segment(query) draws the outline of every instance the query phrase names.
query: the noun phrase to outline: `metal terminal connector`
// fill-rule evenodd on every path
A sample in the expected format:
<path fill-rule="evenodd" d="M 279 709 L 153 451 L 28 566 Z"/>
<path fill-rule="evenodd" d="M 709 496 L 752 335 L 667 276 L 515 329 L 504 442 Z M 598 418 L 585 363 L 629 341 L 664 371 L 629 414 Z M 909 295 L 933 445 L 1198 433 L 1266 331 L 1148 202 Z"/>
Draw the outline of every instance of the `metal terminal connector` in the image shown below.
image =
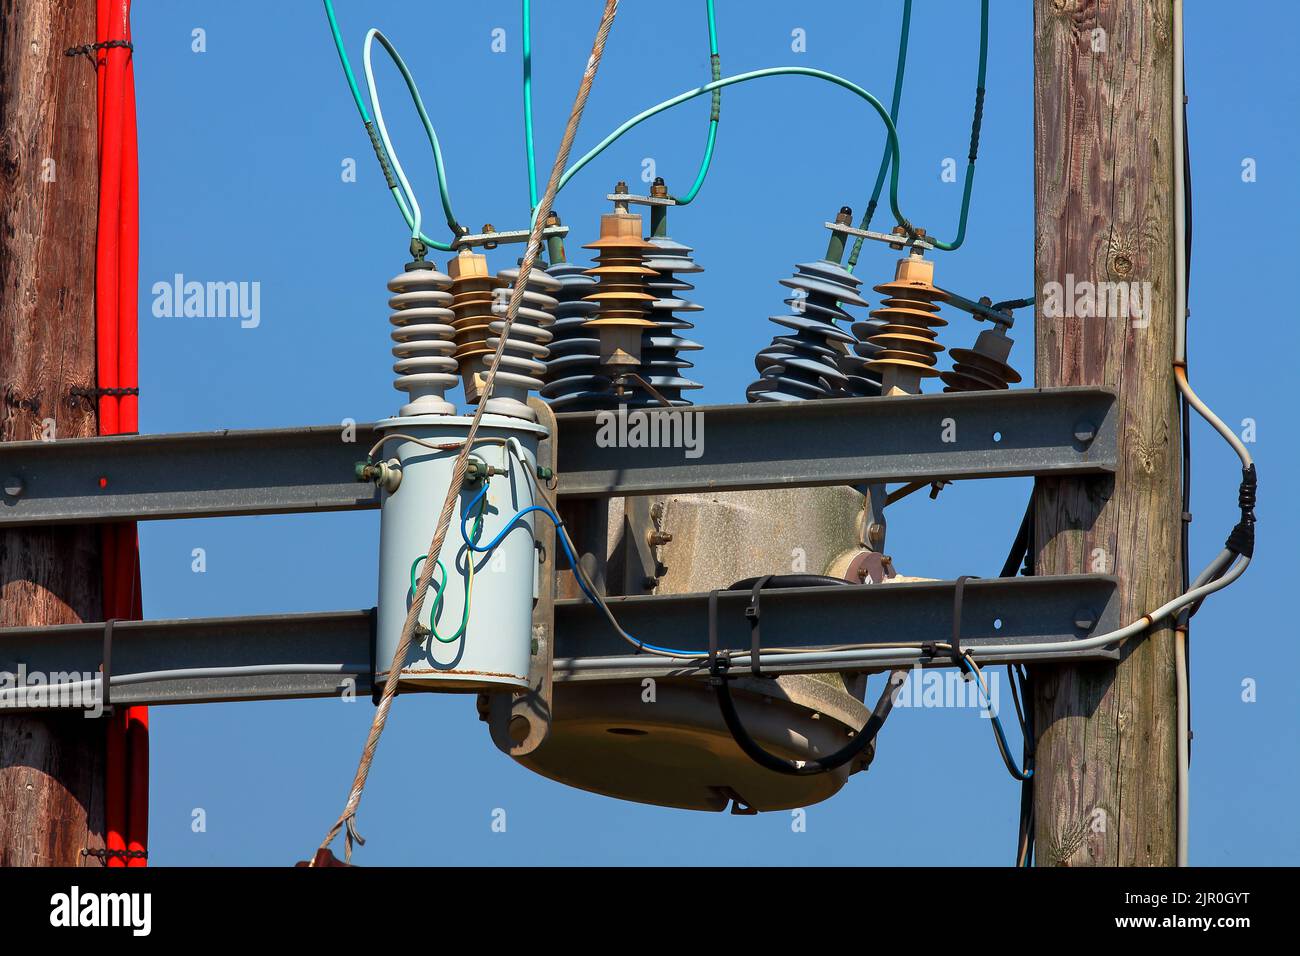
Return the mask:
<path fill-rule="evenodd" d="M 849 224 L 828 221 L 823 224 L 828 230 L 848 236 L 859 237 L 885 243 L 895 249 L 910 247 L 922 250 L 932 250 L 936 248 L 934 242 L 926 237 L 924 229 L 918 229 L 916 237 L 908 237 L 902 227 L 896 227 L 897 232 L 885 233 L 876 231 L 859 229 Z"/>
<path fill-rule="evenodd" d="M 509 475 L 509 470 L 503 467 L 499 467 L 489 464 L 479 457 L 471 455 L 467 460 L 464 481 L 468 483 L 476 483 L 498 475 Z"/>
<path fill-rule="evenodd" d="M 397 491 L 402 479 L 402 469 L 400 461 L 396 457 L 386 461 L 376 462 L 357 462 L 355 470 L 357 482 L 372 482 L 385 491 L 391 494 Z"/>
<path fill-rule="evenodd" d="M 475 234 L 466 233 L 452 240 L 451 244 L 453 251 L 480 246 L 490 249 L 502 244 L 527 242 L 531 234 L 530 230 L 493 231 L 489 224 L 482 232 Z M 569 231 L 567 225 L 548 225 L 543 228 L 542 235 L 543 242 L 553 237 L 560 238 L 566 237 Z"/>

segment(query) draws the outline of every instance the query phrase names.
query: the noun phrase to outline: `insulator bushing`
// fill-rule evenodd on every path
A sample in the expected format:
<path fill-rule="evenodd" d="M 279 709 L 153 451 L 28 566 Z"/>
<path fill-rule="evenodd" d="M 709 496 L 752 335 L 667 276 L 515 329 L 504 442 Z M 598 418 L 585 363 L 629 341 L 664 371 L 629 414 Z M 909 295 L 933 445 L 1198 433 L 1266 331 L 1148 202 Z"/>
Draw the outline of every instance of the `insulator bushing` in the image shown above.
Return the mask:
<path fill-rule="evenodd" d="M 795 294 L 785 300 L 792 310 L 786 315 L 770 317 L 770 321 L 791 330 L 793 334 L 779 335 L 754 360 L 761 377 L 746 392 L 749 401 L 792 401 L 833 397 L 847 385 L 847 377 L 840 367 L 839 360 L 845 350 L 838 346 L 854 342 L 851 334 L 835 323 L 853 318 L 841 305 L 864 306 L 868 304 L 856 291 L 861 281 L 835 262 L 825 259 L 797 265 L 795 277 L 781 280 L 781 284 L 795 290 Z"/>
<path fill-rule="evenodd" d="M 597 280 L 586 274 L 585 267 L 560 260 L 546 271 L 561 284 L 554 294 L 557 304 L 546 366 L 545 384 L 539 393 L 558 411 L 589 411 L 613 408 L 616 403 L 609 378 L 601 374 L 599 337 L 595 331 L 584 326 L 598 312 L 599 304 L 586 298 L 595 290 Z"/>
<path fill-rule="evenodd" d="M 898 262 L 894 281 L 873 287 L 884 296 L 882 307 L 872 311 L 869 316 L 880 326 L 876 329 L 863 329 L 858 331 L 873 333 L 866 337 L 866 348 L 860 347 L 855 351 L 869 360 L 865 367 L 868 373 L 881 378 L 883 394 L 920 392 L 920 379 L 937 376 L 935 366 L 938 353 L 945 349 L 937 340 L 937 329 L 948 323 L 937 314 L 946 294 L 933 285 L 933 263 L 919 256 L 911 255 Z"/>
<path fill-rule="evenodd" d="M 679 278 L 681 274 L 699 273 L 704 270 L 691 258 L 692 249 L 668 237 L 655 237 L 648 240 L 654 248 L 646 251 L 644 265 L 657 274 L 646 280 L 646 290 L 655 297 L 649 306 L 648 317 L 655 326 L 642 334 L 642 355 L 637 374 L 648 382 L 670 404 L 676 406 L 692 404 L 682 396 L 683 390 L 698 389 L 701 385 L 679 374 L 682 369 L 692 368 L 694 364 L 680 356 L 680 352 L 699 350 L 702 346 L 678 334 L 695 326 L 675 313 L 701 311 L 700 305 L 680 297 L 679 293 L 693 289 L 694 285 Z M 661 401 L 637 382 L 631 381 L 628 405 L 660 405 Z"/>
<path fill-rule="evenodd" d="M 456 385 L 458 366 L 454 356 L 452 294 L 446 291 L 452 284 L 451 278 L 435 269 L 431 263 L 419 261 L 409 264 L 406 271 L 390 280 L 386 287 L 395 294 L 388 300 L 392 330 L 395 380 L 394 387 L 407 393 L 409 401 L 398 413 L 402 416 L 433 414 L 455 415 L 456 407 L 445 399 L 445 391 Z"/>
<path fill-rule="evenodd" d="M 954 363 L 952 369 L 939 374 L 945 385 L 944 392 L 1008 389 L 1009 384 L 1021 382 L 1021 377 L 1007 362 L 1013 342 L 1000 325 L 980 331 L 973 349 L 954 348 L 949 351 Z"/>
<path fill-rule="evenodd" d="M 472 404 L 478 402 L 481 395 L 484 369 L 481 358 L 492 351 L 487 344 L 489 327 L 493 317 L 493 306 L 497 301 L 496 292 L 504 283 L 489 271 L 486 257 L 465 247 L 449 263 L 448 268 L 451 284 L 455 353 L 464 386 L 466 401 Z"/>
<path fill-rule="evenodd" d="M 528 391 L 542 389 L 551 333 L 557 301 L 553 296 L 561 287 L 561 283 L 539 267 L 534 267 L 529 274 L 520 303 L 509 331 L 485 412 L 535 420 L 537 415 L 526 406 Z M 501 284 L 492 309 L 493 315 L 485 343 L 488 352 L 480 359 L 484 376 L 499 344 L 511 294 L 519 275 L 518 267 L 498 271 L 497 277 Z"/>
<path fill-rule="evenodd" d="M 597 332 L 599 337 L 601 365 L 607 369 L 635 371 L 640 362 L 642 332 L 655 326 L 646 316 L 649 305 L 656 297 L 646 290 L 646 280 L 655 277 L 655 272 L 643 263 L 645 252 L 655 248 L 642 238 L 642 216 L 619 210 L 602 216 L 599 239 L 583 247 L 597 250 L 597 266 L 586 271 L 598 280 L 596 290 L 586 298 L 599 304 L 599 314 L 586 323 L 586 327 Z"/>
<path fill-rule="evenodd" d="M 832 397 L 841 398 L 875 397 L 881 395 L 881 381 L 865 368 L 869 360 L 851 351 L 847 351 L 837 356 L 837 366 L 845 377 L 841 387 Z"/>

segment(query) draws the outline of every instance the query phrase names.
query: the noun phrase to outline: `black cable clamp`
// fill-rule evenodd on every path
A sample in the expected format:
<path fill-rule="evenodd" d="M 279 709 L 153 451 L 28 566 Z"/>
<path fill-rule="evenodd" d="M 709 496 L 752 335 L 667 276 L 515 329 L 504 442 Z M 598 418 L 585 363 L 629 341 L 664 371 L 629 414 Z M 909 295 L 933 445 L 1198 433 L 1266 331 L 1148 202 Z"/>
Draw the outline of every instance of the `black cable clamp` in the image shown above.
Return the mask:
<path fill-rule="evenodd" d="M 95 52 L 102 49 L 124 48 L 133 53 L 133 44 L 130 40 L 115 39 L 66 48 L 63 55 L 70 57 L 84 55 L 98 68 L 98 62 Z"/>
<path fill-rule="evenodd" d="M 956 579 L 954 593 L 953 628 L 953 634 L 951 644 L 951 655 L 955 665 L 964 673 L 969 669 L 962 652 L 960 643 L 962 611 L 965 581 L 978 577 L 971 575 L 963 575 Z"/>
<path fill-rule="evenodd" d="M 113 849 L 107 848 L 83 848 L 81 852 L 83 856 L 99 858 L 107 867 L 108 859 L 115 858 L 127 860 L 136 859 L 148 859 L 148 850 Z"/>
<path fill-rule="evenodd" d="M 761 590 L 776 576 L 769 574 L 756 579 L 751 592 L 751 600 L 744 613 L 751 630 L 751 672 L 756 679 L 762 677 L 760 655 L 761 642 L 760 637 L 760 598 Z"/>
<path fill-rule="evenodd" d="M 103 649 L 101 671 L 101 691 L 100 698 L 102 713 L 110 716 L 113 712 L 111 704 L 112 651 L 113 631 L 114 623 L 120 619 L 110 618 L 104 622 Z"/>
<path fill-rule="evenodd" d="M 718 644 L 717 621 L 717 590 L 712 590 L 709 595 L 708 608 L 709 617 L 708 628 L 709 651 L 708 655 L 709 669 L 709 686 L 714 687 L 719 687 L 725 684 L 730 664 L 730 652 L 725 649 L 719 651 Z"/>
<path fill-rule="evenodd" d="M 1239 507 L 1241 511 L 1241 520 L 1233 529 L 1226 542 L 1225 547 L 1236 554 L 1252 558 L 1255 539 L 1255 518 L 1254 511 L 1257 493 L 1257 475 L 1254 463 L 1243 469 L 1243 477 L 1239 490 Z"/>
<path fill-rule="evenodd" d="M 131 395 L 137 396 L 141 393 L 138 387 L 113 387 L 109 388 L 101 387 L 92 388 L 72 387 L 69 391 L 70 396 L 93 399 L 106 396 L 119 397 Z"/>

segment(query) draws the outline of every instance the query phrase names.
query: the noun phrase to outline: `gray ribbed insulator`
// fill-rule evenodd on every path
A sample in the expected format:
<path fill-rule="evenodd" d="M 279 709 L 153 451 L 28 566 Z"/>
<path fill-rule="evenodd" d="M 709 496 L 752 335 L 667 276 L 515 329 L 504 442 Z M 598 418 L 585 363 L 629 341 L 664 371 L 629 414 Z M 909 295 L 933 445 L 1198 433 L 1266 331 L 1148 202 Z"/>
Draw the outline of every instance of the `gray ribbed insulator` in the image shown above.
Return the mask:
<path fill-rule="evenodd" d="M 457 362 L 452 356 L 455 348 L 451 309 L 450 278 L 426 263 L 427 267 L 410 269 L 388 281 L 387 288 L 395 294 L 388 300 L 394 345 L 392 351 L 397 360 L 392 369 L 397 375 L 394 388 L 408 393 L 409 402 L 398 412 L 402 416 L 433 414 L 456 414 L 457 408 L 445 399 L 445 391 L 459 382 Z"/>
<path fill-rule="evenodd" d="M 600 343 L 594 329 L 584 328 L 584 323 L 599 312 L 599 303 L 584 299 L 595 291 L 597 280 L 585 272 L 587 267 L 567 262 L 557 262 L 546 271 L 561 284 L 555 295 L 557 303 L 546 365 L 545 384 L 539 393 L 558 411 L 588 411 L 614 408 L 616 403 L 609 378 L 600 374 Z"/>
<path fill-rule="evenodd" d="M 797 265 L 795 277 L 781 280 L 781 284 L 797 291 L 784 301 L 792 308 L 790 314 L 769 317 L 771 321 L 795 333 L 777 336 L 754 360 L 761 377 L 745 391 L 749 401 L 790 401 L 833 397 L 846 388 L 848 378 L 838 363 L 845 352 L 834 343 L 853 343 L 853 335 L 834 323 L 853 318 L 840 305 L 867 306 L 856 290 L 862 282 L 837 263 L 825 259 Z"/>
<path fill-rule="evenodd" d="M 842 398 L 872 397 L 881 395 L 882 387 L 880 379 L 872 372 L 868 371 L 865 366 L 869 360 L 850 351 L 837 357 L 837 366 L 845 376 L 845 381 L 833 397 Z"/>
<path fill-rule="evenodd" d="M 700 384 L 681 376 L 680 370 L 694 367 L 693 363 L 680 357 L 679 352 L 698 350 L 703 346 L 679 335 L 680 331 L 694 328 L 693 324 L 674 313 L 702 311 L 702 306 L 679 297 L 678 292 L 693 290 L 694 285 L 680 279 L 677 275 L 703 272 L 703 268 L 691 258 L 692 248 L 667 237 L 652 237 L 648 241 L 657 248 L 647 252 L 642 263 L 659 274 L 646 280 L 646 290 L 657 297 L 651 304 L 646 317 L 655 323 L 655 328 L 643 332 L 641 363 L 636 372 L 646 380 L 673 406 L 693 404 L 682 396 L 682 390 L 701 388 Z M 629 392 L 628 405 L 660 405 L 660 401 L 633 379 Z"/>
<path fill-rule="evenodd" d="M 562 284 L 538 266 L 530 271 L 521 301 L 512 324 L 495 378 L 492 393 L 485 407 L 486 413 L 536 420 L 536 415 L 526 404 L 529 391 L 542 389 L 551 333 L 557 301 L 553 294 L 560 290 Z M 504 284 L 497 292 L 492 308 L 494 317 L 489 323 L 485 344 L 490 353 L 481 358 L 485 371 L 498 346 L 511 294 L 519 275 L 518 267 L 498 271 L 497 276 Z"/>

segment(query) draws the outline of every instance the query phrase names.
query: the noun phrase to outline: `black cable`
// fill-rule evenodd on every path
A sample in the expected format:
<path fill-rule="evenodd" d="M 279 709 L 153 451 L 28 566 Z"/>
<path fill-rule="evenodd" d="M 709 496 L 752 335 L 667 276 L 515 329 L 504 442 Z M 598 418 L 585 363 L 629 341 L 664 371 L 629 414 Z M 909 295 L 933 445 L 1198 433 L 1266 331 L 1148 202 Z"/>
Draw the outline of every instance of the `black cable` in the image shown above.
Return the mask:
<path fill-rule="evenodd" d="M 1192 463 L 1191 424 L 1192 411 L 1187 396 L 1180 393 L 1182 480 L 1180 535 L 1182 592 L 1186 593 L 1190 586 L 1190 540 Z M 1185 265 L 1185 286 L 1188 294 L 1185 303 L 1190 301 L 1190 283 L 1192 259 L 1192 200 L 1190 144 L 1187 129 L 1187 104 L 1186 87 L 1184 82 L 1183 97 L 1183 140 L 1182 145 L 1184 174 L 1183 193 L 1185 236 L 1183 253 Z M 1199 602 L 1186 613 L 1180 623 L 1184 636 L 1185 667 L 1187 672 L 1188 758 L 1190 767 L 1192 733 L 1191 666 L 1190 620 L 1199 609 Z M 1186 337 L 1190 322 L 1190 308 L 1187 317 L 1176 317 L 1176 321 L 1184 321 L 1184 370 L 1186 370 L 1188 351 Z"/>
<path fill-rule="evenodd" d="M 1031 685 L 1027 669 L 1007 664 L 1007 671 L 1022 735 L 1022 767 L 1029 771 L 1033 770 L 1035 734 L 1033 729 Z M 1001 572 L 1000 577 L 1013 577 L 1022 572 L 1028 575 L 1033 573 L 1032 548 L 1035 495 L 1031 492 L 1018 532 Z M 1021 783 L 1019 823 L 1016 866 L 1027 866 L 1032 858 L 1034 837 L 1033 832 L 1034 822 L 1033 773 Z"/>
<path fill-rule="evenodd" d="M 724 670 L 719 667 L 711 677 L 710 682 L 714 688 L 724 721 L 733 738 L 742 751 L 756 763 L 765 768 L 784 775 L 807 776 L 830 772 L 850 762 L 871 746 L 893 707 L 894 694 L 906 676 L 903 671 L 891 671 L 883 691 L 866 723 L 853 739 L 832 754 L 809 761 L 796 763 L 774 755 L 757 743 L 743 726 L 731 695 L 728 680 Z"/>
<path fill-rule="evenodd" d="M 751 591 L 761 577 L 769 577 L 764 586 L 765 589 L 778 589 L 841 585 L 848 586 L 852 583 L 844 579 L 825 575 L 805 573 L 764 576 L 755 576 L 738 581 L 727 587 L 728 591 Z"/>

